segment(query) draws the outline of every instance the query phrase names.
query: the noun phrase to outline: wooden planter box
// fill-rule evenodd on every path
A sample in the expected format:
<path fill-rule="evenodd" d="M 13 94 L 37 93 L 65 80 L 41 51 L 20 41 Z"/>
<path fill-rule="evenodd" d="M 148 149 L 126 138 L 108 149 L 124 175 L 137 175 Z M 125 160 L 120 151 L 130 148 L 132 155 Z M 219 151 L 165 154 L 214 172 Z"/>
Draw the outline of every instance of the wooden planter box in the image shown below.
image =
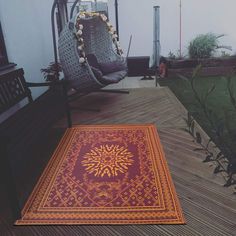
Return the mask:
<path fill-rule="evenodd" d="M 198 59 L 194 59 L 174 60 L 168 60 L 169 76 L 176 76 L 177 74 L 181 74 L 186 76 L 190 76 L 192 73 L 195 67 L 200 64 L 202 65 L 202 70 L 200 74 L 202 76 L 215 76 L 226 75 L 230 73 L 235 66 L 236 68 L 236 56 L 231 56 L 233 57 L 222 58 L 218 58 Z"/>

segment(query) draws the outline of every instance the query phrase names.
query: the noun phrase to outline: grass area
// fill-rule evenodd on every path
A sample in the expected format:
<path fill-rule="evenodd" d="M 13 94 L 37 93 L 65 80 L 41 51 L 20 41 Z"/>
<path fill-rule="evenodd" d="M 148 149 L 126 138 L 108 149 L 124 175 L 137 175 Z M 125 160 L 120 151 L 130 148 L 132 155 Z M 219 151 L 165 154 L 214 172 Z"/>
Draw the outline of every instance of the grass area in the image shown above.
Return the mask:
<path fill-rule="evenodd" d="M 223 138 L 226 143 L 231 147 L 235 154 L 235 162 L 236 160 L 236 111 L 231 102 L 229 94 L 227 87 L 227 80 L 222 77 L 197 77 L 195 80 L 195 87 L 199 94 L 202 99 L 209 89 L 215 84 L 215 88 L 208 98 L 206 103 L 208 108 L 211 110 L 211 116 L 213 121 L 216 126 L 220 127 L 223 133 Z M 179 78 L 174 78 L 172 79 L 163 79 L 159 82 L 161 86 L 168 86 L 185 107 L 193 116 L 210 137 L 214 139 L 215 135 L 212 127 L 208 121 L 201 107 L 195 98 L 189 82 Z M 236 77 L 232 77 L 232 86 L 234 89 L 235 98 L 236 96 Z"/>

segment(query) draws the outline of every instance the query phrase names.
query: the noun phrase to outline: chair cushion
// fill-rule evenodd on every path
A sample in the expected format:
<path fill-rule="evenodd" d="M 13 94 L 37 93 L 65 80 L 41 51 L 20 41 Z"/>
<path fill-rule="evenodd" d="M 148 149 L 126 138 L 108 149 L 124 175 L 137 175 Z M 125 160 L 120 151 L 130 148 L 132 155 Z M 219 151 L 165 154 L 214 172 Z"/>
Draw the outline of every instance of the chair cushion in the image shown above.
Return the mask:
<path fill-rule="evenodd" d="M 101 71 L 101 70 L 98 69 L 92 66 L 90 66 L 91 69 L 95 76 L 97 80 L 100 80 L 101 79 L 103 75 Z"/>
<path fill-rule="evenodd" d="M 98 62 L 97 57 L 93 54 L 87 54 L 87 56 L 86 54 L 87 60 L 89 64 L 89 65 L 100 70 L 100 64 Z"/>
<path fill-rule="evenodd" d="M 127 72 L 126 70 L 124 70 L 115 72 L 102 76 L 102 77 L 99 81 L 104 84 L 108 85 L 109 84 L 117 83 L 121 80 L 126 76 Z"/>
<path fill-rule="evenodd" d="M 87 54 L 87 59 L 91 69 L 95 76 L 97 80 L 106 85 L 116 83 L 118 82 L 126 76 L 127 72 L 127 68 L 125 60 L 121 61 L 116 61 L 104 63 L 98 63 L 98 61 L 95 55 L 93 54 Z"/>
<path fill-rule="evenodd" d="M 122 61 L 115 61 L 104 63 L 99 63 L 100 68 L 103 74 L 105 75 L 115 72 L 122 71 L 126 71 L 127 69 L 127 67 L 125 62 L 124 60 Z"/>

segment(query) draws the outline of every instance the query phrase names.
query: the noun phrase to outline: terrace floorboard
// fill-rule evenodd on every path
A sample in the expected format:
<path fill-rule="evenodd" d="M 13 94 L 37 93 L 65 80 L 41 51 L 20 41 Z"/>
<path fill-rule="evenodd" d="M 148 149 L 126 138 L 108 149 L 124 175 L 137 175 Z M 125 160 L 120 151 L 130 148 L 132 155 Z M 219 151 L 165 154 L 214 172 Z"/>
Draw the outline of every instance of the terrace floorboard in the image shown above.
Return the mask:
<path fill-rule="evenodd" d="M 101 112 L 94 112 L 83 110 L 74 110 L 72 113 L 73 121 L 73 125 L 80 124 L 101 124 L 152 123 L 156 124 L 164 150 L 170 171 L 187 223 L 186 225 L 137 225 L 101 226 L 97 225 L 79 226 L 23 226 L 17 227 L 12 225 L 10 212 L 7 200 L 4 196 L 0 196 L 1 202 L 0 223 L 0 235 L 9 236 L 26 236 L 30 235 L 35 236 L 43 235 L 44 236 L 55 235 L 60 236 L 64 235 L 73 236 L 78 235 L 82 236 L 93 235 L 112 236 L 127 235 L 131 236 L 146 235 L 177 235 L 181 236 L 200 235 L 236 235 L 236 195 L 233 195 L 232 189 L 223 187 L 224 179 L 222 175 L 217 175 L 213 174 L 214 164 L 202 163 L 205 157 L 204 153 L 193 151 L 200 144 L 194 143 L 191 135 L 181 129 L 186 127 L 186 123 L 183 119 L 186 115 L 186 110 L 180 103 L 169 89 L 165 87 L 154 87 L 154 81 L 140 81 L 139 78 L 128 78 L 117 86 L 112 88 L 130 88 L 130 94 L 104 93 L 93 93 L 78 100 L 73 104 L 80 107 L 99 108 Z M 47 144 L 45 148 L 45 155 L 50 156 L 51 152 L 55 149 L 55 146 L 66 127 L 66 119 L 64 118 L 56 123 L 51 133 L 53 142 Z"/>

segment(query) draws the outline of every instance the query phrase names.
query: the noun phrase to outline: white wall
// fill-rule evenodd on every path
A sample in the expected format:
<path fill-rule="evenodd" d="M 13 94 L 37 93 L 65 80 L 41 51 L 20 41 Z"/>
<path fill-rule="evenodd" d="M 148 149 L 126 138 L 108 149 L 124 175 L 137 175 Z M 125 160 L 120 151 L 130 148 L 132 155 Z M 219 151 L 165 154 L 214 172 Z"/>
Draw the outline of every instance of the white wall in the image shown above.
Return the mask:
<path fill-rule="evenodd" d="M 25 76 L 28 81 L 34 81 L 39 82 L 43 81 L 43 77 L 40 71 L 41 68 L 47 67 L 50 62 L 54 60 L 51 30 L 50 12 L 53 0 L 0 0 L 0 18 L 2 25 L 9 61 L 18 64 L 18 67 L 23 67 L 25 71 Z M 130 35 L 132 34 L 133 38 L 130 52 L 130 56 L 152 55 L 153 23 L 153 5 L 160 5 L 160 16 L 161 54 L 167 56 L 170 51 L 176 53 L 179 48 L 179 0 L 118 0 L 119 6 L 119 21 L 120 39 L 122 47 L 127 50 Z M 233 46 L 233 53 L 236 53 L 236 32 L 234 23 L 236 4 L 236 0 L 182 0 L 183 40 L 182 47 L 186 55 L 188 42 L 198 34 L 210 32 L 228 35 L 221 40 L 222 44 Z M 108 0 L 109 14 L 112 23 L 115 25 L 114 10 L 114 0 Z M 34 97 L 38 96 L 45 89 L 33 89 L 33 93 Z"/>
<path fill-rule="evenodd" d="M 51 11 L 52 0 L 8 0 L 10 1 L 0 0 L 0 18 L 3 30 L 8 57 L 10 62 L 14 62 L 20 67 L 24 68 L 26 81 L 43 82 L 44 80 L 42 75 L 39 69 L 46 67 L 50 62 L 54 60 L 51 31 L 50 11 Z M 38 97 L 46 88 L 37 89 L 32 89 L 33 97 Z"/>
<path fill-rule="evenodd" d="M 130 35 L 132 34 L 133 38 L 130 52 L 130 56 L 152 55 L 153 21 L 153 6 L 160 6 L 160 26 L 161 54 L 167 56 L 170 51 L 176 54 L 179 49 L 179 0 L 118 0 L 119 8 L 119 23 L 120 39 L 122 47 L 127 50 Z M 183 53 L 187 55 L 187 47 L 191 39 L 192 39 L 199 34 L 210 32 L 218 34 L 227 34 L 220 41 L 221 44 L 229 45 L 233 47 L 232 53 L 236 54 L 236 41 L 235 18 L 236 0 L 182 0 L 182 45 Z M 110 19 L 115 27 L 114 0 L 108 0 L 109 12 Z"/>

